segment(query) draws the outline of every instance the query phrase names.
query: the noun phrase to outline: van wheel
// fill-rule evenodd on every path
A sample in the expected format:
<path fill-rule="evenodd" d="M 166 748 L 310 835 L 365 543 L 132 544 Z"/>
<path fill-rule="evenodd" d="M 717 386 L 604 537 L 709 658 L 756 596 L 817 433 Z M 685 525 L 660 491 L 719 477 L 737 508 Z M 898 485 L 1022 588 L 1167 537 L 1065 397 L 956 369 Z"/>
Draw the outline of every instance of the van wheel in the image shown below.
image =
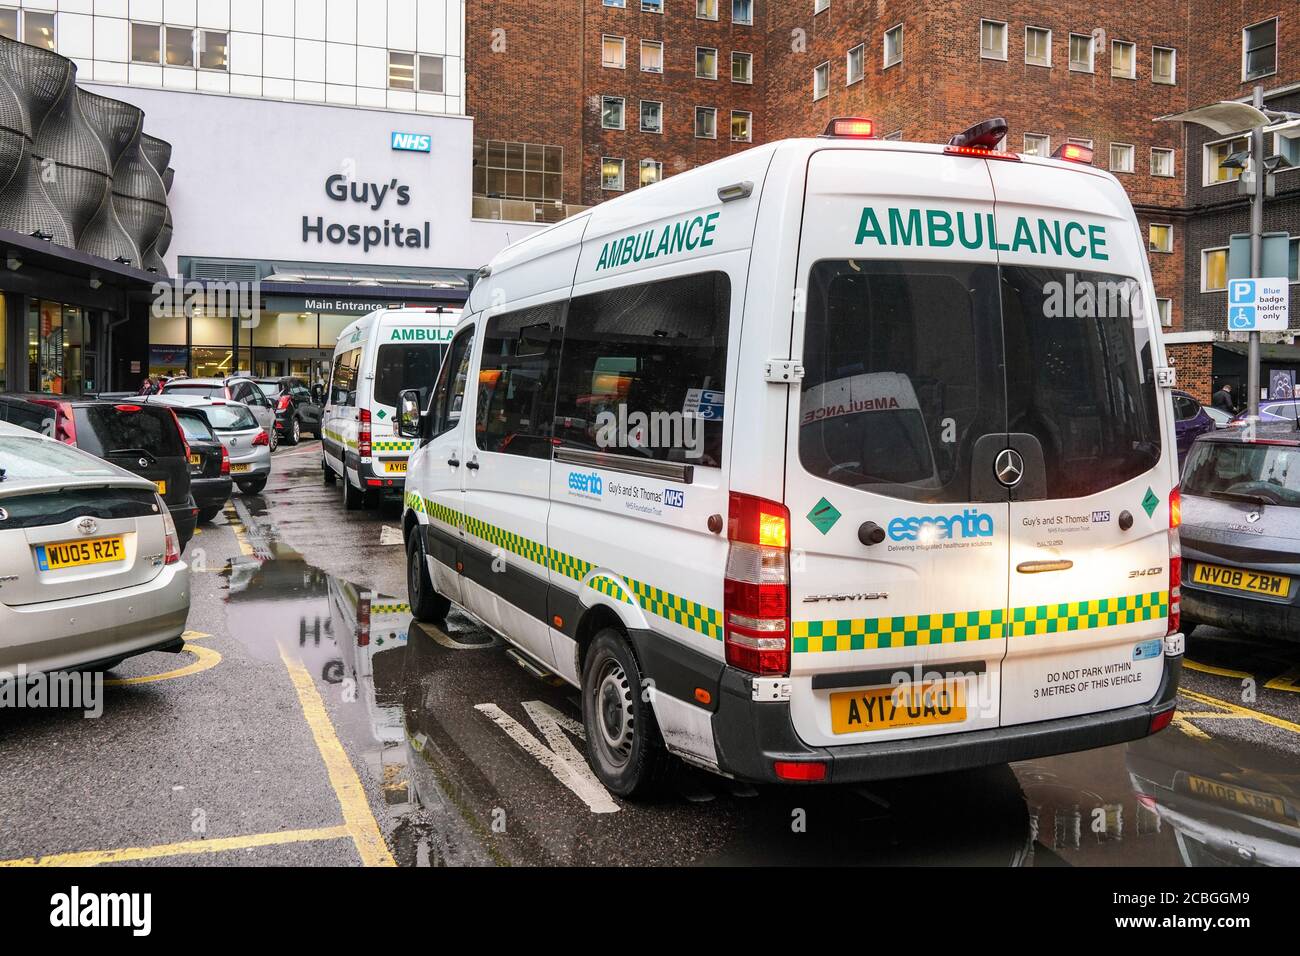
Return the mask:
<path fill-rule="evenodd" d="M 351 511 L 362 509 L 364 498 L 364 492 L 360 489 L 353 486 L 345 471 L 341 477 L 342 481 L 345 509 Z"/>
<path fill-rule="evenodd" d="M 414 529 L 407 544 L 407 564 L 408 600 L 413 618 L 423 623 L 438 623 L 444 621 L 450 608 L 449 599 L 437 593 L 432 585 L 421 539 L 419 526 Z"/>
<path fill-rule="evenodd" d="M 587 653 L 582 678 L 582 707 L 588 761 L 599 780 L 612 792 L 623 797 L 644 796 L 654 791 L 666 775 L 671 758 L 664 748 L 650 703 L 642 692 L 642 673 L 630 646 L 621 633 L 612 627 L 597 633 Z"/>
<path fill-rule="evenodd" d="M 337 477 L 326 460 L 322 456 L 322 465 L 323 481 L 325 485 L 330 486 L 336 483 Z"/>

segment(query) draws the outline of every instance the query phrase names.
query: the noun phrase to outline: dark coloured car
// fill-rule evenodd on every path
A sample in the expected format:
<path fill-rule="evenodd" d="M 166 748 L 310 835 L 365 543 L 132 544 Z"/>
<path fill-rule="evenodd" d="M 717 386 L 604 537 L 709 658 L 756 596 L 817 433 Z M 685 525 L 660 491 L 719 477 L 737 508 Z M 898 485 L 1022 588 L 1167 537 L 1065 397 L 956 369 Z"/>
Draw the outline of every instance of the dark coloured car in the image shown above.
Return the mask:
<path fill-rule="evenodd" d="M 297 445 L 303 432 L 309 432 L 320 439 L 322 406 L 314 397 L 306 382 L 299 378 L 287 376 L 254 380 L 257 385 L 272 403 L 275 409 L 275 427 L 281 439 L 288 445 Z"/>
<path fill-rule="evenodd" d="M 52 437 L 55 429 L 56 411 L 51 407 L 13 396 L 0 396 L 0 420 Z"/>
<path fill-rule="evenodd" d="M 59 439 L 152 481 L 170 510 L 183 549 L 193 535 L 197 521 L 197 507 L 191 492 L 189 450 L 180 424 L 170 408 L 134 402 L 69 401 L 57 400 L 63 415 L 55 429 Z"/>
<path fill-rule="evenodd" d="M 198 510 L 198 523 L 209 523 L 224 507 L 232 492 L 231 467 L 229 453 L 210 425 L 201 408 L 173 407 L 173 410 L 182 429 L 189 447 L 189 457 L 191 492 Z"/>
<path fill-rule="evenodd" d="M 1185 633 L 1202 623 L 1265 637 L 1300 640 L 1300 475 L 1300 432 L 1290 426 L 1262 425 L 1253 431 L 1233 429 L 1211 432 L 1195 441 L 1182 472 L 1182 610 Z"/>
<path fill-rule="evenodd" d="M 1216 425 L 1213 419 L 1202 405 L 1188 393 L 1177 390 L 1172 393 L 1177 445 L 1180 464 L 1184 461 L 1188 452 L 1196 438 L 1215 429 Z"/>

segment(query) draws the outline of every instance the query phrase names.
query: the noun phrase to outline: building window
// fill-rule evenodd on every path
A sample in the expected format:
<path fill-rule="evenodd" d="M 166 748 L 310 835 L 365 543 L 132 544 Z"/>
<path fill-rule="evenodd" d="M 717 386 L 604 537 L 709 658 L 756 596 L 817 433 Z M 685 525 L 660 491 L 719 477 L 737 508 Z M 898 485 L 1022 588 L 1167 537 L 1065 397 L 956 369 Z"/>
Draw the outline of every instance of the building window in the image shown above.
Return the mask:
<path fill-rule="evenodd" d="M 830 0 L 814 0 L 814 15 L 818 14 L 829 8 Z"/>
<path fill-rule="evenodd" d="M 660 14 L 664 13 L 663 0 L 641 0 L 641 8 L 642 12 L 647 12 Z"/>
<path fill-rule="evenodd" d="M 1277 36 L 1278 19 L 1274 18 L 1245 28 L 1242 32 L 1243 82 L 1274 74 L 1276 70 Z"/>
<path fill-rule="evenodd" d="M 602 105 L 601 124 L 603 129 L 612 130 L 623 130 L 625 126 L 625 101 L 623 97 L 607 96 L 602 96 Z"/>
<path fill-rule="evenodd" d="M 1171 85 L 1176 84 L 1176 50 L 1172 48 L 1152 47 L 1152 77 L 1153 83 Z"/>
<path fill-rule="evenodd" d="M 828 61 L 815 67 L 813 79 L 813 97 L 815 101 L 825 97 L 828 93 L 829 83 L 829 73 L 830 65 Z"/>
<path fill-rule="evenodd" d="M 1289 244 L 1288 269 L 1288 278 L 1291 283 L 1300 283 L 1300 237 L 1290 239 Z"/>
<path fill-rule="evenodd" d="M 663 130 L 663 104 L 659 101 L 651 101 L 641 100 L 639 107 L 639 128 L 641 132 L 660 134 Z"/>
<path fill-rule="evenodd" d="M 732 23 L 740 25 L 753 25 L 753 0 L 732 0 Z"/>
<path fill-rule="evenodd" d="M 887 134 L 883 139 L 887 141 L 903 141 L 903 131 L 900 129 Z"/>
<path fill-rule="evenodd" d="M 1157 314 L 1161 325 L 1165 327 L 1172 326 L 1172 300 L 1169 298 L 1157 298 Z"/>
<path fill-rule="evenodd" d="M 640 46 L 640 68 L 642 72 L 663 73 L 664 46 L 662 42 L 642 39 Z"/>
<path fill-rule="evenodd" d="M 1175 176 L 1174 150 L 1169 148 L 1152 148 L 1150 170 L 1151 175 L 1157 177 L 1171 177 Z"/>
<path fill-rule="evenodd" d="M 695 128 L 694 132 L 696 138 L 716 139 L 717 135 L 716 125 L 717 119 L 717 108 L 703 107 L 697 107 L 695 111 Z"/>
<path fill-rule="evenodd" d="M 1202 250 L 1201 256 L 1202 267 L 1201 284 L 1201 292 L 1222 291 L 1226 289 L 1226 277 L 1228 250 L 1224 248 Z"/>
<path fill-rule="evenodd" d="M 883 66 L 888 68 L 901 62 L 903 55 L 903 28 L 901 24 L 885 32 L 883 39 Z"/>
<path fill-rule="evenodd" d="M 1135 79 L 1136 75 L 1136 48 L 1134 43 L 1125 41 L 1112 41 L 1111 48 L 1111 77 Z"/>
<path fill-rule="evenodd" d="M 1249 138 L 1239 137 L 1234 139 L 1205 145 L 1204 151 L 1204 186 L 1236 181 L 1242 172 L 1241 168 L 1234 166 L 1224 166 L 1224 162 L 1234 153 L 1249 151 Z"/>
<path fill-rule="evenodd" d="M 559 202 L 563 195 L 563 147 L 494 140 L 476 140 L 474 144 L 474 170 L 473 191 L 475 195 L 509 199 Z"/>
<path fill-rule="evenodd" d="M 696 78 L 717 79 L 717 48 L 697 47 L 695 57 L 695 74 Z"/>
<path fill-rule="evenodd" d="M 1093 140 L 1088 138 L 1076 138 L 1072 137 L 1067 139 L 1067 143 L 1083 146 L 1093 150 Z"/>
<path fill-rule="evenodd" d="M 1092 73 L 1094 69 L 1094 41 L 1092 36 L 1070 33 L 1069 38 L 1069 67 L 1071 71 Z"/>
<path fill-rule="evenodd" d="M 1134 147 L 1128 144 L 1112 143 L 1110 147 L 1110 170 L 1113 172 L 1130 173 L 1134 172 Z"/>
<path fill-rule="evenodd" d="M 1173 253 L 1173 225 L 1152 223 L 1149 227 L 1149 251 L 1161 253 Z"/>
<path fill-rule="evenodd" d="M 130 26 L 130 58 L 132 62 L 142 63 L 157 64 L 161 63 L 161 28 L 159 24 L 132 22 Z"/>
<path fill-rule="evenodd" d="M 980 58 L 1007 60 L 1007 26 L 1006 22 L 980 19 Z"/>
<path fill-rule="evenodd" d="M 444 65 L 442 56 L 419 55 L 389 50 L 389 88 L 396 90 L 418 90 L 422 92 L 440 93 L 444 91 Z"/>
<path fill-rule="evenodd" d="M 1025 64 L 1047 67 L 1052 66 L 1051 53 L 1051 46 L 1052 30 L 1038 27 L 1026 27 L 1025 36 Z"/>
<path fill-rule="evenodd" d="M 221 31 L 199 30 L 199 68 L 203 69 L 224 71 L 228 70 L 227 49 L 228 38 L 227 33 Z M 422 60 L 437 60 L 441 68 L 441 57 L 421 57 Z M 438 84 L 441 91 L 441 70 L 439 69 Z"/>
<path fill-rule="evenodd" d="M 625 0 L 603 0 L 603 5 L 608 7 L 625 8 Z"/>
<path fill-rule="evenodd" d="M 624 69 L 626 64 L 626 38 L 620 36 L 604 35 L 602 39 L 602 66 L 607 68 Z"/>
<path fill-rule="evenodd" d="M 848 51 L 846 58 L 846 85 L 852 85 L 864 79 L 865 61 L 865 44 L 860 44 Z"/>
<path fill-rule="evenodd" d="M 731 52 L 731 65 L 732 83 L 753 84 L 753 59 L 752 54 L 740 52 Z"/>
<path fill-rule="evenodd" d="M 752 113 L 747 111 L 737 111 L 733 110 L 731 114 L 731 139 L 736 142 L 752 142 Z"/>
<path fill-rule="evenodd" d="M 169 66 L 188 67 L 194 67 L 194 30 L 169 26 L 164 28 L 165 32 L 165 64 Z"/>
<path fill-rule="evenodd" d="M 23 42 L 30 45 L 52 50 L 56 48 L 55 19 L 55 14 L 28 10 L 23 10 Z"/>
<path fill-rule="evenodd" d="M 414 54 L 389 51 L 388 58 L 388 88 L 396 90 L 414 90 Z"/>
<path fill-rule="evenodd" d="M 12 40 L 18 40 L 18 10 L 5 7 L 0 7 L 0 35 Z M 4 359 L 0 354 L 0 362 Z"/>
<path fill-rule="evenodd" d="M 619 191 L 624 191 L 624 160 L 606 157 L 601 160 L 601 186 L 602 190 Z"/>
<path fill-rule="evenodd" d="M 713 20 L 718 20 L 718 0 L 696 0 L 696 17 L 700 19 Z"/>
<path fill-rule="evenodd" d="M 651 159 L 642 159 L 639 164 L 640 169 L 639 180 L 639 184 L 643 187 L 662 181 L 662 163 Z"/>
<path fill-rule="evenodd" d="M 1024 154 L 1044 158 L 1050 156 L 1050 137 L 1044 134 L 1025 133 L 1024 138 Z"/>

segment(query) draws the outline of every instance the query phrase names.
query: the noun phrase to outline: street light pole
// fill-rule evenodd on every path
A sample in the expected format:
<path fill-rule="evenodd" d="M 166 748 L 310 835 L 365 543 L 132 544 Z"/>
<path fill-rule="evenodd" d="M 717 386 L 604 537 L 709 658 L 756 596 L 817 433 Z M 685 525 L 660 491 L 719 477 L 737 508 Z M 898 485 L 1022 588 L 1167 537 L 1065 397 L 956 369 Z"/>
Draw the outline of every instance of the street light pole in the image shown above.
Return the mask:
<path fill-rule="evenodd" d="M 1251 163 L 1254 179 L 1251 204 L 1250 247 L 1250 274 L 1252 278 L 1262 278 L 1263 236 L 1263 213 L 1267 174 L 1265 166 L 1265 135 L 1262 126 L 1255 126 L 1251 133 Z M 1248 332 L 1247 409 L 1248 420 L 1252 425 L 1257 422 L 1259 413 L 1261 366 L 1260 357 L 1260 334 L 1258 330 Z M 1264 104 L 1264 87 L 1258 84 L 1254 89 L 1253 106 L 1262 111 Z"/>

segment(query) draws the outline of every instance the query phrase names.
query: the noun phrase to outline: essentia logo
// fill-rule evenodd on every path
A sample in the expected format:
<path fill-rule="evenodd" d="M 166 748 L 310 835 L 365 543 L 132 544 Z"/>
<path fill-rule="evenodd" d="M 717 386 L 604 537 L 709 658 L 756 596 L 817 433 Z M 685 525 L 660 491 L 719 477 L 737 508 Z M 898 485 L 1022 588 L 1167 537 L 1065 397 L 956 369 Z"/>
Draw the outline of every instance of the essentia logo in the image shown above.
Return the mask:
<path fill-rule="evenodd" d="M 898 517 L 888 522 L 887 533 L 893 541 L 940 540 L 956 538 L 968 538 L 991 537 L 994 533 L 994 523 L 991 515 L 972 508 L 968 508 L 959 514 L 949 515 Z"/>
<path fill-rule="evenodd" d="M 603 496 L 603 481 L 596 472 L 588 473 L 570 472 L 568 479 L 568 486 L 571 492 L 596 497 Z"/>
<path fill-rule="evenodd" d="M 392 131 L 391 136 L 391 148 L 395 150 L 427 152 L 431 152 L 431 136 L 427 134 L 419 134 L 406 132 Z"/>

